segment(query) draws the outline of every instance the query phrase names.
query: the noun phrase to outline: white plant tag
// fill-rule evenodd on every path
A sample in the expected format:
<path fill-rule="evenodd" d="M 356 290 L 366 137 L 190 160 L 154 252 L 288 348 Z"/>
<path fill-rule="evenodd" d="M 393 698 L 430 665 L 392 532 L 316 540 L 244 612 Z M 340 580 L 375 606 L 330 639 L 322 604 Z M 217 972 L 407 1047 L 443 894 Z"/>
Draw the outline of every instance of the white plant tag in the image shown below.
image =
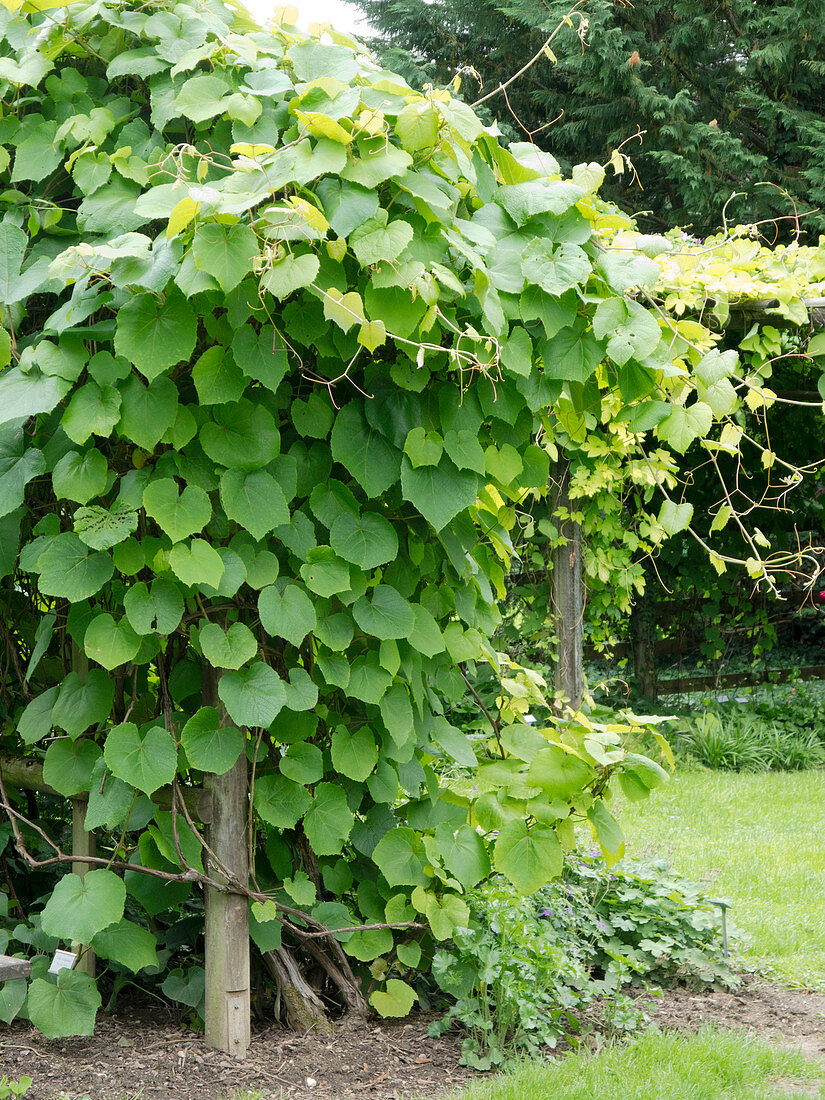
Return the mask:
<path fill-rule="evenodd" d="M 48 973 L 56 974 L 65 969 L 72 969 L 75 963 L 77 957 L 74 952 L 57 949 L 48 970 Z"/>

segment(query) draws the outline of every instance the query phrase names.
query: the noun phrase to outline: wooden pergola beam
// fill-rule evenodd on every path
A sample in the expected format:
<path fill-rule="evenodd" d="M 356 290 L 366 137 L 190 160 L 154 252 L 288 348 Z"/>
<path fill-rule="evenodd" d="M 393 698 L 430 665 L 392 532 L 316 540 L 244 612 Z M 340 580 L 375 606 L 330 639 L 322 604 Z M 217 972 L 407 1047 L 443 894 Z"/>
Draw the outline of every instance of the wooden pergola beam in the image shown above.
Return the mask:
<path fill-rule="evenodd" d="M 37 760 L 0 754 L 0 772 L 6 784 L 17 789 L 30 790 L 59 798 L 65 797 L 43 780 L 42 764 Z M 203 824 L 209 824 L 212 820 L 212 795 L 210 791 L 200 788 L 185 788 L 182 792 L 187 809 L 193 820 Z M 164 809 L 172 809 L 172 790 L 169 786 L 158 790 L 151 796 L 151 800 Z M 85 792 L 71 797 L 73 802 L 83 802 L 89 800 Z"/>

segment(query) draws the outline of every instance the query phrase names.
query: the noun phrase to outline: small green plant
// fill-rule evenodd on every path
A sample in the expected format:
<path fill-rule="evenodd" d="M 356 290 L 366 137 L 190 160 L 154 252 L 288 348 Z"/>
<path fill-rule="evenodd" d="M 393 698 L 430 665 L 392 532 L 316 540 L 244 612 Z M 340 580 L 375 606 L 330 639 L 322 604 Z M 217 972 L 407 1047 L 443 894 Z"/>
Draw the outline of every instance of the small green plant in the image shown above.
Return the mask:
<path fill-rule="evenodd" d="M 818 732 L 822 727 L 821 706 L 809 706 L 802 700 L 769 700 L 754 707 L 740 704 L 708 705 L 704 712 L 691 721 L 685 748 L 688 755 L 708 768 L 740 771 L 799 770 L 825 766 L 825 746 Z"/>
<path fill-rule="evenodd" d="M 721 961 L 717 911 L 696 885 L 669 871 L 663 862 L 644 868 L 609 869 L 599 856 L 568 856 L 563 877 L 530 897 L 520 897 L 504 879 L 496 878 L 472 895 L 470 928 L 455 930 L 452 945 L 436 954 L 432 972 L 441 990 L 455 1001 L 444 1018 L 431 1025 L 431 1034 L 440 1035 L 457 1022 L 468 1031 L 462 1045 L 463 1062 L 481 1070 L 510 1061 L 518 1053 L 538 1054 L 564 1037 L 573 1041 L 581 1028 L 581 1010 L 599 998 L 602 1019 L 612 1033 L 632 1032 L 645 1022 L 646 1015 L 624 991 L 633 982 L 689 980 L 732 986 L 736 978 Z"/>
<path fill-rule="evenodd" d="M 18 1098 L 24 1096 L 32 1084 L 32 1079 L 27 1076 L 22 1076 L 18 1081 L 10 1080 L 5 1074 L 0 1080 L 0 1100 L 7 1100 L 12 1097 Z"/>

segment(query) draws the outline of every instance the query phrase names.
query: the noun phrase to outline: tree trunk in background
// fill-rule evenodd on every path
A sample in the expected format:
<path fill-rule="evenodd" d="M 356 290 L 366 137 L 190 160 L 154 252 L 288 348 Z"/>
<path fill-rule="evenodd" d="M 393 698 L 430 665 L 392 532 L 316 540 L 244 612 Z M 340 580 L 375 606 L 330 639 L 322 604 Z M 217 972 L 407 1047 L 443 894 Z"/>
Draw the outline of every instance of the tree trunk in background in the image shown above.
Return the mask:
<path fill-rule="evenodd" d="M 639 692 L 644 697 L 655 703 L 657 699 L 658 690 L 655 649 L 656 613 L 655 589 L 653 585 L 654 579 L 650 572 L 646 571 L 645 592 L 634 600 L 630 618 L 630 631 L 634 674 Z"/>

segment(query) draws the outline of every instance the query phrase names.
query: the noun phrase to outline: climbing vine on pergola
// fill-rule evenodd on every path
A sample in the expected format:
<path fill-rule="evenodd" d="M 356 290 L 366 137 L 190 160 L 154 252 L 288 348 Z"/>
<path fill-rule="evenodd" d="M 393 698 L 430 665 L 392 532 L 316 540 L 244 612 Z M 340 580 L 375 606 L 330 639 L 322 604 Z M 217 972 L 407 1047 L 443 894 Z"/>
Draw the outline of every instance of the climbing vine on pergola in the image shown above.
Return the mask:
<path fill-rule="evenodd" d="M 527 893 L 558 874 L 577 822 L 587 822 L 610 858 L 622 849 L 622 833 L 607 805 L 614 775 L 629 797 L 644 797 L 665 773 L 633 750 L 637 722 L 602 726 L 582 716 L 531 730 L 522 715 L 542 702 L 539 678 L 504 679 L 500 724 L 473 741 L 447 718 L 473 662 L 500 660 L 490 645 L 521 502 L 546 491 L 553 461 L 596 444 L 632 455 L 647 435 L 654 470 L 733 411 L 737 399 L 708 401 L 736 366 L 627 292 L 654 282 L 660 268 L 640 250 L 605 252 L 593 235 L 602 169 L 584 164 L 566 181 L 533 145 L 500 146 L 467 106 L 444 90 L 418 94 L 335 31 L 308 36 L 286 22 L 263 32 L 236 8 L 212 0 L 191 4 L 81 3 L 47 11 L 33 4 L 0 13 L 2 144 L 0 451 L 0 587 L 9 664 L 3 691 L 4 745 L 42 761 L 44 784 L 85 805 L 85 830 L 97 832 L 98 854 L 77 855 L 42 910 L 42 931 L 133 972 L 156 962 L 155 938 L 137 914 L 158 915 L 203 887 L 206 897 L 206 1017 L 209 1042 L 242 1054 L 249 1037 L 248 923 L 295 1023 L 323 1025 L 323 1008 L 299 971 L 302 958 L 321 966 L 349 1011 L 404 1015 L 415 1001 L 415 974 L 469 914 L 463 895 L 496 869 Z M 28 993 L 28 1015 L 48 1035 L 90 1032 L 100 997 L 83 967 L 48 977 L 40 955 Z M 22 854 L 32 834 L 7 771 L 1 798 Z M 460 792 L 439 779 L 444 762 L 478 770 Z M 204 834 L 188 790 L 205 785 L 214 795 Z M 662 531 L 686 526 L 676 501 L 664 501 Z M 73 858 L 55 845 L 45 862 Z"/>

